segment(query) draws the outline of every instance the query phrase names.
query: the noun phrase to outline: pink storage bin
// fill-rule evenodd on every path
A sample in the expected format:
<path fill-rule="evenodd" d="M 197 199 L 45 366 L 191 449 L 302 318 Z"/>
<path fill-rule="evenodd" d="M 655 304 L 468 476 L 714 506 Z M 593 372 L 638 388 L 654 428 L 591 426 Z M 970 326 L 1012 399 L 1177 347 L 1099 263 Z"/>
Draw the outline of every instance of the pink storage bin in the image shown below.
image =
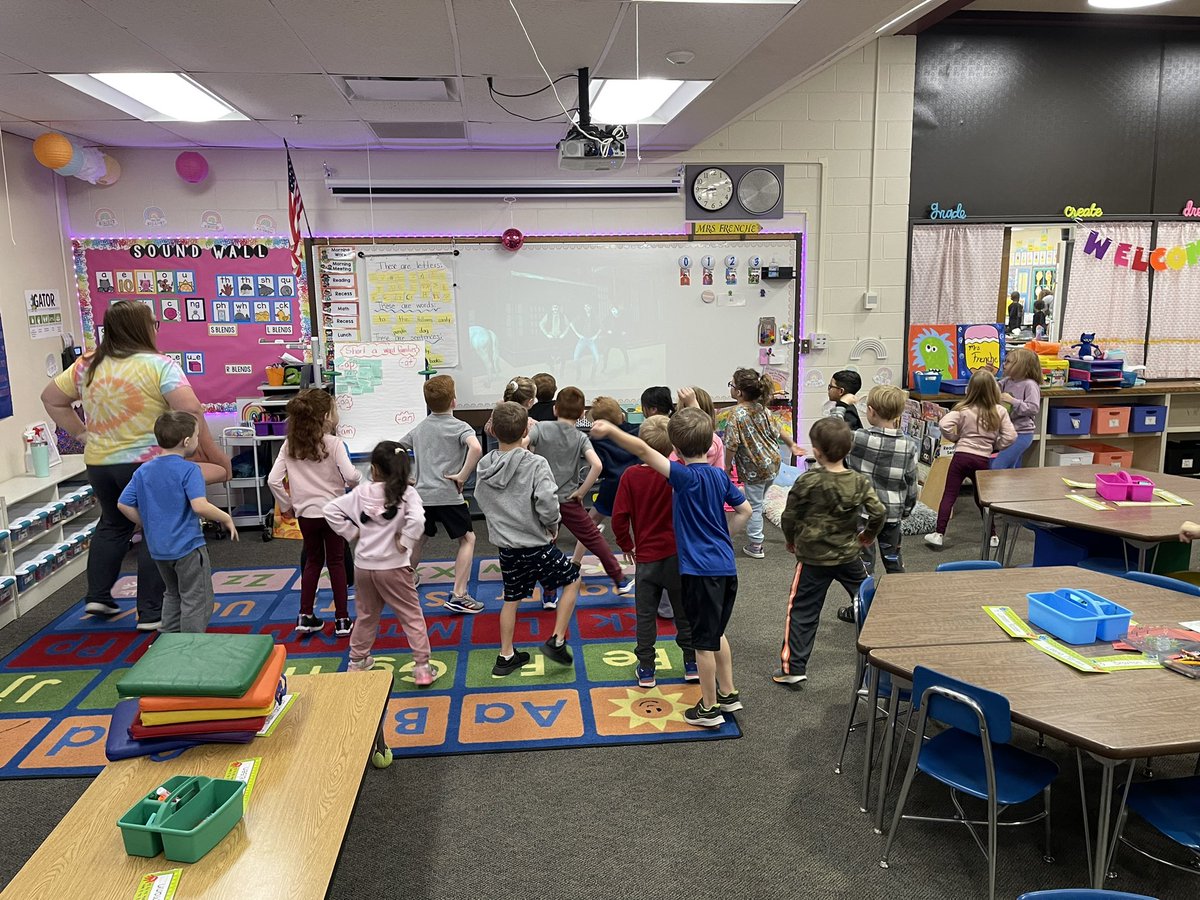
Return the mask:
<path fill-rule="evenodd" d="M 1111 473 L 1097 473 L 1095 477 L 1096 481 L 1096 492 L 1101 498 L 1114 501 L 1124 501 L 1147 502 L 1153 499 L 1155 485 L 1153 481 L 1143 476 L 1131 474 L 1123 470 L 1118 470 Z"/>

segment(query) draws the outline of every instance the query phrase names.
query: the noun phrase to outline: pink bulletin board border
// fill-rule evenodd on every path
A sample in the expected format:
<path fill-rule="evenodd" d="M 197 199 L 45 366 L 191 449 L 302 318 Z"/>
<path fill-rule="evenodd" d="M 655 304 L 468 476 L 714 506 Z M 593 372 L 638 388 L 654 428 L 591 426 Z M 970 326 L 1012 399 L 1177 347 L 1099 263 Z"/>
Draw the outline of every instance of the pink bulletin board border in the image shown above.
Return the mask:
<path fill-rule="evenodd" d="M 76 286 L 82 329 L 82 343 L 87 351 L 96 347 L 96 326 L 87 265 L 87 251 L 129 251 L 134 245 L 157 244 L 196 244 L 207 253 L 215 246 L 265 246 L 268 250 L 287 251 L 291 245 L 287 237 L 228 237 L 174 236 L 170 238 L 156 236 L 123 238 L 76 238 L 72 240 Z M 281 338 L 289 343 L 309 343 L 312 335 L 309 284 L 306 270 L 295 281 L 295 317 L 299 326 L 299 335 Z M 187 259 L 142 259 L 143 268 L 154 268 L 161 263 L 170 262 L 176 269 L 187 269 L 191 261 Z M 235 412 L 237 397 L 224 401 L 203 403 L 207 412 Z M 228 267 L 231 273 L 238 269 L 238 259 L 229 259 Z M 199 295 L 208 295 L 195 284 L 195 292 Z M 122 295 L 114 291 L 114 299 L 120 299 Z"/>

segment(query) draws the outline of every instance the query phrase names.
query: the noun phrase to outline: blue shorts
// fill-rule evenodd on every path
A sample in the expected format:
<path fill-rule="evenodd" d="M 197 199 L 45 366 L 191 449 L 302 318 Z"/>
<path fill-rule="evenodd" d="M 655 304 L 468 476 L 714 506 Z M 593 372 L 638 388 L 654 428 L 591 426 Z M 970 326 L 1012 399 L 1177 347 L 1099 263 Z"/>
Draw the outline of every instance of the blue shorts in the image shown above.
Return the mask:
<path fill-rule="evenodd" d="M 535 585 L 540 583 L 544 590 L 554 590 L 576 582 L 580 576 L 580 567 L 555 545 L 549 543 L 541 547 L 525 548 L 499 548 L 499 559 L 504 589 L 503 598 L 505 602 L 519 602 L 532 596 Z"/>

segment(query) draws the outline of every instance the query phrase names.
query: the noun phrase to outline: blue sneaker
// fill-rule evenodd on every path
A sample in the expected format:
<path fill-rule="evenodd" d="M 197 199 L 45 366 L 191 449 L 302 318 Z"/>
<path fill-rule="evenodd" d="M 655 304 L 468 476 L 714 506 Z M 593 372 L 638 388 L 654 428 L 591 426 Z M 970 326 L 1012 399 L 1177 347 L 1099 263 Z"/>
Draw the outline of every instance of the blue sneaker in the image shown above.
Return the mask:
<path fill-rule="evenodd" d="M 644 688 L 652 688 L 656 686 L 656 672 L 654 668 L 649 668 L 638 665 L 636 671 L 638 682 L 638 686 Z"/>
<path fill-rule="evenodd" d="M 558 589 L 549 589 L 543 588 L 542 599 L 542 608 L 545 610 L 553 610 L 557 608 L 558 598 Z"/>
<path fill-rule="evenodd" d="M 632 577 L 627 577 L 619 584 L 615 588 L 616 593 L 621 596 L 626 596 L 633 593 L 635 588 L 635 579 Z"/>
<path fill-rule="evenodd" d="M 697 663 L 694 661 L 684 661 L 684 681 L 687 683 L 696 683 L 700 681 Z"/>

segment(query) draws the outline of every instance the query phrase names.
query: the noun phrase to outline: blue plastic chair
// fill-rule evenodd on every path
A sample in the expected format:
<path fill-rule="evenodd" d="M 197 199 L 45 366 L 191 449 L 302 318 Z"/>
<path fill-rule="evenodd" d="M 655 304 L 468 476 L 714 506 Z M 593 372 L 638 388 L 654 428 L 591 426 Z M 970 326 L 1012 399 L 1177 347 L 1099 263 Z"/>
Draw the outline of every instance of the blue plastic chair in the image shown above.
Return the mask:
<path fill-rule="evenodd" d="M 995 898 L 997 839 L 998 825 L 1028 824 L 1042 819 L 1045 824 L 1045 860 L 1051 860 L 1050 787 L 1060 771 L 1054 762 L 1010 745 L 1012 729 L 1009 700 L 1003 695 L 945 675 L 923 666 L 915 667 L 912 692 L 920 712 L 909 764 L 879 866 L 887 868 L 890 849 L 901 819 L 964 824 L 988 860 L 990 900 Z M 948 786 L 958 816 L 954 818 L 904 816 L 904 808 L 917 770 Z M 1010 806 L 1030 800 L 1040 792 L 1043 797 L 1043 811 L 1029 819 L 1000 823 L 999 815 Z M 987 801 L 987 817 L 984 822 L 969 820 L 959 800 L 959 793 Z M 925 740 L 930 720 L 946 725 L 947 729 Z M 987 845 L 981 841 L 974 825 L 987 825 Z"/>
<path fill-rule="evenodd" d="M 945 562 L 937 565 L 935 572 L 939 573 L 944 572 L 979 570 L 990 570 L 1003 568 L 1001 562 L 994 560 L 962 560 L 958 561 Z"/>
<path fill-rule="evenodd" d="M 1157 898 L 1124 892 L 1082 888 L 1059 889 L 1028 892 L 1021 895 L 1017 900 L 1157 900 Z"/>
<path fill-rule="evenodd" d="M 1118 573 L 1126 579 L 1186 594 L 1191 596 L 1200 597 L 1200 586 L 1159 574 L 1135 571 Z"/>
<path fill-rule="evenodd" d="M 1197 869 L 1200 864 L 1200 774 L 1180 778 L 1160 779 L 1135 783 L 1130 786 L 1125 805 L 1118 819 L 1117 834 L 1120 841 L 1143 856 L 1193 875 L 1200 874 Z M 1157 856 L 1134 844 L 1122 835 L 1130 811 L 1134 812 L 1166 837 L 1190 851 L 1195 865 L 1182 865 Z"/>

